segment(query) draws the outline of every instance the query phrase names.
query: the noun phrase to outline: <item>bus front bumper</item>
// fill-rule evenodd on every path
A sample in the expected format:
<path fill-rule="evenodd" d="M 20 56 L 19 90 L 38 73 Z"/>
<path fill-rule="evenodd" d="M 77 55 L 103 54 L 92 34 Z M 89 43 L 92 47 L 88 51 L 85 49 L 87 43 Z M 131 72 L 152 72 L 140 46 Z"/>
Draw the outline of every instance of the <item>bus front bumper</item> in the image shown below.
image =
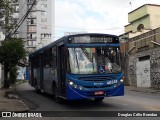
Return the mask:
<path fill-rule="evenodd" d="M 123 96 L 124 94 L 124 83 L 121 83 L 119 86 L 115 87 L 112 86 L 104 89 L 98 88 L 97 88 L 93 90 L 93 89 L 82 90 L 76 89 L 67 84 L 66 87 L 67 87 L 66 91 L 67 89 L 66 93 L 67 97 L 66 95 L 67 100 L 71 100 L 86 99 L 96 98 L 103 97 L 108 97 L 119 96 Z M 96 93 L 101 93 L 99 94 L 94 94 Z"/>

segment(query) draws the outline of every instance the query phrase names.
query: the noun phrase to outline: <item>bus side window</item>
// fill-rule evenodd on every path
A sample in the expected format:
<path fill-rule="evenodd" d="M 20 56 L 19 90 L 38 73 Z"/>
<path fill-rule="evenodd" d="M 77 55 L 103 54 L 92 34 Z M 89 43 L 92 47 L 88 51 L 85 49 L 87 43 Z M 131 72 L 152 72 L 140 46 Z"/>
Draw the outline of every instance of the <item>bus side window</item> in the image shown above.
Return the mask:
<path fill-rule="evenodd" d="M 39 62 L 38 55 L 36 55 L 35 58 L 35 67 L 38 68 L 39 68 Z"/>
<path fill-rule="evenodd" d="M 51 67 L 51 49 L 47 50 L 46 50 L 44 54 L 44 67 L 49 68 L 47 67 Z"/>
<path fill-rule="evenodd" d="M 56 48 L 57 47 L 53 47 L 52 49 L 52 53 L 51 57 L 52 55 L 51 59 L 52 67 L 55 68 L 56 68 L 57 61 L 56 57 L 57 57 L 56 51 L 57 53 Z"/>

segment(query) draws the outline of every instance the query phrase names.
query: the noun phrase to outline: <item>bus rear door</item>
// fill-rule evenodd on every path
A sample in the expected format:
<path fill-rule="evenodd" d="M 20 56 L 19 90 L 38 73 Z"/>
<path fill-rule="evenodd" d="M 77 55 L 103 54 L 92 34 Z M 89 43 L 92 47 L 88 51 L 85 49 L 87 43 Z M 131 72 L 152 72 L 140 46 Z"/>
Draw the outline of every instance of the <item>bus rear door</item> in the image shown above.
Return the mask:
<path fill-rule="evenodd" d="M 43 71 L 44 61 L 44 56 L 42 55 L 44 55 L 43 51 L 39 54 L 40 60 L 39 58 L 40 62 L 40 75 L 39 73 L 40 77 L 40 89 L 43 90 L 44 89 L 43 86 L 43 81 L 44 77 L 43 73 L 44 75 Z"/>
<path fill-rule="evenodd" d="M 66 78 L 67 64 L 67 59 L 65 53 L 66 55 L 66 50 L 64 45 L 61 46 L 60 45 L 58 50 L 59 54 L 59 61 L 58 59 L 59 63 L 59 82 L 58 80 L 59 84 L 58 82 L 59 88 L 60 97 L 61 96 L 66 97 L 66 86 L 65 82 Z"/>

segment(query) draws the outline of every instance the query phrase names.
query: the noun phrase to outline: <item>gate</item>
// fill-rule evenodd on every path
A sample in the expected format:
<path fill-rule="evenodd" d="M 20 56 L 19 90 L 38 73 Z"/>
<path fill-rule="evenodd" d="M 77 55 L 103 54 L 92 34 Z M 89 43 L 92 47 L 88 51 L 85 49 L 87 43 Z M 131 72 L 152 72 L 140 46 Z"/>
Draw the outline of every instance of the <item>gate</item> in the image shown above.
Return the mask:
<path fill-rule="evenodd" d="M 136 68 L 137 82 L 137 87 L 151 87 L 150 72 L 150 60 L 146 60 L 144 61 L 140 61 L 136 63 Z"/>

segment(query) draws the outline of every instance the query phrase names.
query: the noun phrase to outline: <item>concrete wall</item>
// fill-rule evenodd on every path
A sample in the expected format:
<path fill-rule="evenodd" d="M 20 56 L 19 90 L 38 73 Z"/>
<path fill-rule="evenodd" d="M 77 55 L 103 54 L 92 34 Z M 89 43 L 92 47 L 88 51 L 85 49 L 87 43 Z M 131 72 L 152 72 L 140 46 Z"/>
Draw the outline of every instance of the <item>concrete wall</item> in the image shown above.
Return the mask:
<path fill-rule="evenodd" d="M 151 87 L 156 89 L 160 89 L 160 47 L 157 48 L 153 49 L 152 49 L 145 51 L 144 51 L 137 53 L 133 54 L 130 56 L 129 57 L 128 73 L 128 78 L 130 79 L 128 79 L 131 86 L 137 86 L 137 79 L 136 68 L 136 64 L 139 60 L 140 57 L 149 56 L 150 56 L 150 64 L 151 68 L 150 69 L 151 83 Z"/>
<path fill-rule="evenodd" d="M 157 44 L 160 43 L 160 28 L 158 28 L 140 35 L 129 39 L 129 51 L 132 47 L 133 49 L 129 52 L 128 60 L 129 60 L 127 67 L 128 74 L 127 75 L 129 84 L 132 86 L 137 86 L 137 77 L 139 73 L 137 71 L 136 65 L 137 65 L 142 57 L 149 56 L 149 59 L 144 60 L 144 62 L 148 60 L 150 60 L 150 73 L 151 87 L 155 88 L 156 89 L 160 89 L 160 45 Z M 155 43 L 151 42 L 154 41 Z M 133 48 L 133 46 L 134 46 L 136 47 Z"/>
<path fill-rule="evenodd" d="M 150 29 L 151 27 L 150 28 L 151 25 L 150 18 L 149 14 L 148 16 L 145 16 L 141 18 L 136 21 L 135 21 L 131 24 L 125 27 L 125 32 L 130 32 L 128 31 L 136 32 L 137 31 L 137 27 L 141 24 L 145 25 L 144 26 L 144 29 Z"/>
<path fill-rule="evenodd" d="M 128 22 L 130 23 L 138 19 L 143 17 L 144 16 L 148 14 L 147 10 L 147 6 L 143 6 L 133 11 L 128 14 Z"/>
<path fill-rule="evenodd" d="M 152 5 L 148 4 L 150 5 L 145 5 L 140 7 L 133 11 L 128 14 L 128 21 L 130 24 L 125 26 L 125 32 L 127 32 L 131 31 L 135 32 L 137 31 L 137 27 L 141 24 L 143 24 L 145 29 L 154 29 L 160 27 L 160 12 L 157 11 L 160 11 L 160 5 Z"/>
<path fill-rule="evenodd" d="M 19 0 L 19 20 L 21 20 L 24 16 L 26 14 L 27 8 L 27 0 Z M 19 38 L 26 39 L 27 37 L 27 19 L 25 19 L 19 28 Z"/>

